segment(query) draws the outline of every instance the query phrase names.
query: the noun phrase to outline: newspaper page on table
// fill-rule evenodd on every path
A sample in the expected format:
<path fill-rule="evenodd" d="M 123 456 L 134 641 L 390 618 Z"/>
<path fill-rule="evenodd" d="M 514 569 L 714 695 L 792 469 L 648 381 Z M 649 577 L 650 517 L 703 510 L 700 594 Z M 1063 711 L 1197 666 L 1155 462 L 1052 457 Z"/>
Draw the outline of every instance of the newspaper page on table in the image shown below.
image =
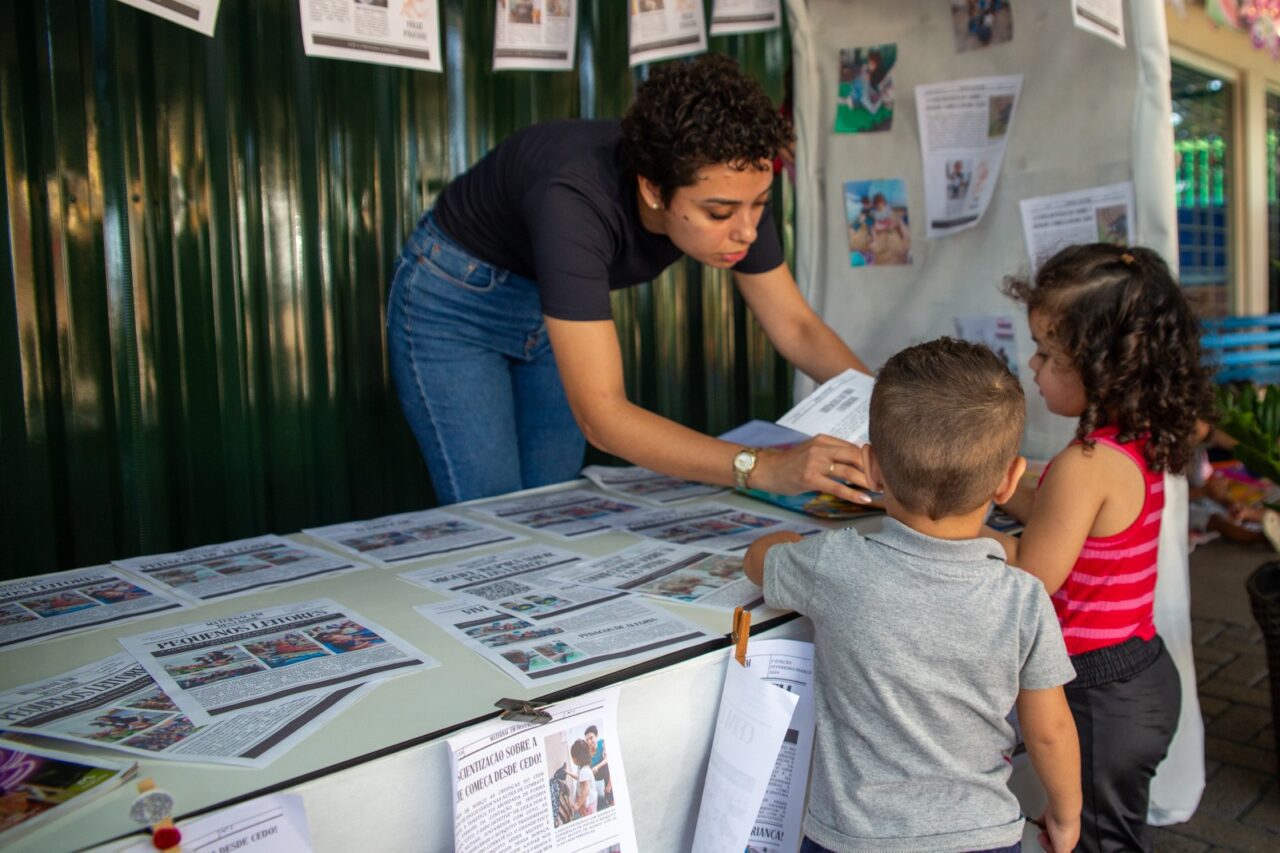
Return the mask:
<path fill-rule="evenodd" d="M 778 425 L 812 436 L 825 434 L 857 444 L 865 444 L 868 440 L 870 400 L 875 378 L 851 368 L 824 383 L 779 419 Z"/>
<path fill-rule="evenodd" d="M 768 788 L 799 699 L 798 695 L 762 679 L 763 667 L 758 672 L 744 667 L 730 654 L 726 662 L 726 672 L 691 853 L 710 853 L 746 849 Z"/>
<path fill-rule="evenodd" d="M 62 817 L 72 810 L 116 788 L 136 774 L 138 764 L 107 760 L 22 744 L 0 741 L 0 776 L 4 807 L 0 812 L 0 848 L 12 843 L 23 836 Z"/>
<path fill-rule="evenodd" d="M 23 578 L 0 583 L 0 649 L 14 648 L 40 640 L 75 633 L 110 624 L 116 624 L 161 612 L 188 607 L 186 602 L 145 581 L 128 576 L 109 565 Z"/>
<path fill-rule="evenodd" d="M 614 554 L 575 564 L 556 570 L 552 575 L 558 579 L 595 587 L 607 587 L 666 600 L 718 609 L 732 610 L 739 606 L 754 609 L 764 604 L 762 590 L 744 576 L 742 558 L 670 543 L 642 543 Z"/>
<path fill-rule="evenodd" d="M 574 65 L 577 25 L 577 0 L 497 0 L 494 31 L 493 70 L 571 70 Z"/>
<path fill-rule="evenodd" d="M 565 491 L 544 492 L 517 498 L 502 499 L 467 505 L 467 509 L 505 522 L 570 539 L 605 533 L 614 528 L 614 518 L 643 509 L 640 505 L 623 501 L 590 489 L 572 489 Z"/>
<path fill-rule="evenodd" d="M 623 662 L 632 663 L 685 648 L 712 638 L 700 627 L 639 597 L 612 590 L 602 603 L 519 613 L 470 600 L 416 606 L 415 610 L 524 687 L 533 687 L 561 679 L 612 668 Z"/>
<path fill-rule="evenodd" d="M 582 556 L 558 549 L 530 547 L 500 554 L 479 557 L 460 563 L 429 568 L 401 574 L 400 578 L 448 596 L 460 596 L 490 604 L 506 612 L 524 616 L 551 616 L 618 597 L 618 590 L 595 588 L 554 580 L 550 577 L 556 570 L 582 562 Z"/>
<path fill-rule="evenodd" d="M 299 0 L 304 50 L 305 55 L 395 66 L 428 71 L 442 71 L 437 0 L 370 0 L 363 2 L 348 0 Z"/>
<path fill-rule="evenodd" d="M 144 578 L 194 603 L 254 592 L 263 588 L 367 567 L 334 554 L 306 546 L 275 535 L 266 535 L 231 542 L 194 548 L 185 551 L 112 561 L 114 565 L 133 575 Z"/>
<path fill-rule="evenodd" d="M 1020 203 L 1021 219 L 1033 276 L 1043 263 L 1059 250 L 1073 244 L 1100 242 L 1129 245 L 1132 239 L 1135 206 L 1133 182 L 1124 182 L 1054 195 L 1024 199 Z"/>
<path fill-rule="evenodd" d="M 192 853 L 281 853 L 302 853 L 312 850 L 303 796 L 295 794 L 273 794 L 245 802 L 203 817 L 177 822 L 182 834 L 181 846 Z M 155 845 L 148 839 L 125 849 L 122 853 L 155 853 Z"/>
<path fill-rule="evenodd" d="M 535 585 L 544 580 L 557 568 L 584 560 L 584 556 L 550 546 L 530 546 L 496 554 L 477 556 L 464 561 L 441 564 L 397 575 L 401 579 L 447 595 L 462 592 L 490 584 L 524 582 Z"/>
<path fill-rule="evenodd" d="M 620 688 L 614 687 L 548 707 L 552 722 L 540 724 L 496 720 L 467 730 L 448 740 L 451 774 L 454 781 L 454 848 L 457 853 L 507 853 L 514 850 L 561 851 L 565 853 L 630 853 L 638 852 L 617 721 Z"/>
<path fill-rule="evenodd" d="M 339 686 L 382 680 L 440 664 L 388 630 L 329 599 L 316 600 L 260 609 L 202 622 L 191 623 L 120 639 L 121 645 L 141 663 L 179 708 L 197 725 L 205 725 L 217 718 L 300 696 L 330 693 Z"/>
<path fill-rule="evenodd" d="M 171 22 L 196 31 L 206 36 L 212 37 L 215 30 L 219 5 L 222 0 L 118 0 L 123 3 Z"/>
<path fill-rule="evenodd" d="M 748 848 L 756 853 L 796 853 L 803 839 L 801 829 L 815 733 L 813 644 L 789 639 L 753 639 L 748 646 L 747 670 L 762 680 L 797 695 L 798 701 L 769 779 L 760 808 L 750 832 Z"/>
<path fill-rule="evenodd" d="M 724 487 L 671 477 L 637 466 L 618 467 L 597 465 L 584 468 L 580 473 L 600 488 L 625 495 L 630 498 L 653 504 L 664 505 L 722 493 L 726 491 Z"/>
<path fill-rule="evenodd" d="M 696 545 L 709 550 L 732 554 L 744 552 L 754 540 L 768 533 L 791 531 L 803 537 L 821 532 L 821 528 L 716 502 L 707 502 L 688 507 L 656 509 L 643 512 L 619 520 L 619 527 L 639 536 L 677 544 Z"/>
<path fill-rule="evenodd" d="M 537 580 L 523 579 L 505 579 L 489 583 L 472 586 L 459 591 L 456 596 L 492 605 L 501 611 L 529 618 L 546 619 L 626 596 L 626 592 L 604 587 L 594 587 L 548 579 Z"/>
<path fill-rule="evenodd" d="M 629 11 L 629 49 L 631 66 L 703 52 L 707 49 L 706 35 L 703 14 L 703 4 L 698 0 L 631 0 L 627 3 Z"/>
<path fill-rule="evenodd" d="M 193 725 L 141 664 L 123 652 L 60 675 L 0 692 L 0 729 L 60 739 L 156 759 L 233 765 L 257 768 L 266 767 L 347 707 L 351 706 L 370 689 L 350 684 L 327 693 L 298 697 L 201 726 Z"/>
<path fill-rule="evenodd" d="M 525 541 L 527 537 L 443 510 L 432 510 L 398 514 L 362 521 L 336 524 L 302 531 L 342 550 L 384 567 L 390 567 L 403 562 L 507 542 Z"/>
<path fill-rule="evenodd" d="M 943 237 L 976 226 L 989 206 L 1002 165 L 1022 81 L 1022 74 L 942 82 L 916 87 L 916 104 L 923 164 L 927 234 L 928 238 Z"/>
<path fill-rule="evenodd" d="M 767 31 L 778 28 L 781 24 L 781 0 L 714 0 L 711 15 L 710 34 L 714 36 Z"/>
<path fill-rule="evenodd" d="M 1077 28 L 1101 37 L 1123 48 L 1125 44 L 1124 12 L 1122 0 L 1072 0 L 1072 22 Z"/>

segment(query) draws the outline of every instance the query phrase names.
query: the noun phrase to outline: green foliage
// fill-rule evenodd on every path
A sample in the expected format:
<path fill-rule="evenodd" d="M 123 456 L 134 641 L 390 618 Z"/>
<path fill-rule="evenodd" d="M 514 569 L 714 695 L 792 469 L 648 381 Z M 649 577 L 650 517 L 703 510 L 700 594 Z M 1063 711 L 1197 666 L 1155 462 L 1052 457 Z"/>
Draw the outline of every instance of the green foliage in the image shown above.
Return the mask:
<path fill-rule="evenodd" d="M 1217 401 L 1220 418 L 1217 427 L 1239 443 L 1233 449 L 1233 455 L 1255 473 L 1280 485 L 1280 391 L 1280 386 L 1241 384 L 1218 387 Z"/>

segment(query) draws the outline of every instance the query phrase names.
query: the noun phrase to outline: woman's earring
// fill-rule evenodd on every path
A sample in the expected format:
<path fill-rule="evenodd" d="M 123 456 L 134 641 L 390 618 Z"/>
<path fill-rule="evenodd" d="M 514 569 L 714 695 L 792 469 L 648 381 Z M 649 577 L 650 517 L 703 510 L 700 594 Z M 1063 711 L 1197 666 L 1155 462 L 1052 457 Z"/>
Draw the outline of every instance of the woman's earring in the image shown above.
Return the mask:
<path fill-rule="evenodd" d="M 652 201 L 650 205 L 652 209 L 656 210 L 660 209 L 660 202 L 656 201 Z"/>

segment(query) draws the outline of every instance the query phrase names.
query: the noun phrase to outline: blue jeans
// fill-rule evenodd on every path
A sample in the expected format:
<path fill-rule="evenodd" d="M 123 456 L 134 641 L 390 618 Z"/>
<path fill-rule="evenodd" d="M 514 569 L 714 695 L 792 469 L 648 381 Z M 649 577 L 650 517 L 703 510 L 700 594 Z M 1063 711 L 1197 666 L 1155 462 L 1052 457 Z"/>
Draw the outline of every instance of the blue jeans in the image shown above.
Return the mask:
<path fill-rule="evenodd" d="M 834 853 L 834 852 L 814 842 L 806 836 L 803 838 L 800 853 Z M 1021 849 L 1021 843 L 1020 841 L 1009 847 L 993 849 L 986 851 L 976 851 L 976 853 L 1020 853 Z"/>
<path fill-rule="evenodd" d="M 387 331 L 391 373 L 407 420 L 425 458 L 439 503 L 446 504 L 559 482 L 575 477 L 582 466 L 585 441 L 570 410 L 548 339 L 535 282 L 475 259 L 440 229 L 429 211 L 407 240 L 395 268 L 388 304 Z"/>

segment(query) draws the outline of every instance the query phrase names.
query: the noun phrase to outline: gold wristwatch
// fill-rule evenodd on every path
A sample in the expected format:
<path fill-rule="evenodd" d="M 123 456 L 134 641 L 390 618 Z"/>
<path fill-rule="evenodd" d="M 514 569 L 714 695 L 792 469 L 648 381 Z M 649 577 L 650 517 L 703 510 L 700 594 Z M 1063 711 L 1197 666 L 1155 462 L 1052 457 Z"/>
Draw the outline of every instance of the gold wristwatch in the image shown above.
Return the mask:
<path fill-rule="evenodd" d="M 748 478 L 754 470 L 758 461 L 759 448 L 744 448 L 734 457 L 733 464 L 736 488 L 744 490 L 748 488 Z"/>

